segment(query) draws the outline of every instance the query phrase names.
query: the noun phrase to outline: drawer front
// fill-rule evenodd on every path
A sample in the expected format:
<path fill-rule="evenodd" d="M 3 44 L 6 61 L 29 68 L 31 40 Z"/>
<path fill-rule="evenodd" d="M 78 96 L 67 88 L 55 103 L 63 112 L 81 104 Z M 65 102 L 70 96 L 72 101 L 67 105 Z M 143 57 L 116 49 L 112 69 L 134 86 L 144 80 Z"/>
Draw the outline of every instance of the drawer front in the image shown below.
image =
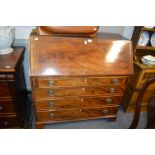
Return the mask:
<path fill-rule="evenodd" d="M 106 97 L 102 97 L 96 98 L 98 97 L 94 98 L 96 97 L 92 98 L 93 97 L 82 98 L 67 98 L 51 100 L 37 101 L 35 102 L 35 106 L 37 111 L 41 111 L 57 109 L 68 109 L 84 107 L 86 108 L 87 107 L 92 107 L 112 105 L 119 105 L 122 97 L 120 96 L 110 96 Z"/>
<path fill-rule="evenodd" d="M 17 117 L 15 116 L 7 116 L 5 117 L 0 117 L 0 129 L 7 128 L 14 128 L 19 127 L 19 123 Z"/>
<path fill-rule="evenodd" d="M 76 87 L 64 88 L 66 87 L 60 88 L 55 88 L 51 89 L 43 88 L 37 89 L 34 91 L 35 99 L 48 98 L 56 97 L 71 96 L 88 96 L 105 95 L 120 95 L 120 96 L 124 93 L 125 87 L 126 86 L 120 85 L 122 86 L 105 85 L 104 86 L 96 87 Z"/>
<path fill-rule="evenodd" d="M 97 77 L 91 78 L 85 77 L 87 78 L 38 78 L 36 81 L 36 86 L 40 88 L 46 87 L 50 88 L 53 87 L 62 86 L 60 87 L 65 86 L 96 86 L 106 84 L 114 84 L 116 85 L 121 84 L 125 84 L 127 78 L 125 77 L 110 77 L 102 78 L 98 77 L 97 79 Z"/>
<path fill-rule="evenodd" d="M 3 100 L 5 101 L 0 101 L 0 114 L 7 113 L 15 113 L 14 105 L 12 100 Z"/>
<path fill-rule="evenodd" d="M 6 82 L 10 81 L 14 81 L 14 76 L 12 75 L 0 74 L 0 81 Z"/>
<path fill-rule="evenodd" d="M 10 86 L 11 89 L 11 85 L 6 84 L 8 83 L 1 83 L 0 81 L 0 99 L 3 98 L 11 98 L 11 95 L 9 87 Z"/>
<path fill-rule="evenodd" d="M 119 107 L 108 107 L 104 108 L 90 108 L 84 109 L 68 110 L 59 111 L 45 112 L 38 112 L 37 115 L 37 121 L 40 122 L 45 122 L 58 121 L 77 120 L 84 119 L 99 118 L 103 118 L 112 117 L 116 115 L 118 108 Z"/>

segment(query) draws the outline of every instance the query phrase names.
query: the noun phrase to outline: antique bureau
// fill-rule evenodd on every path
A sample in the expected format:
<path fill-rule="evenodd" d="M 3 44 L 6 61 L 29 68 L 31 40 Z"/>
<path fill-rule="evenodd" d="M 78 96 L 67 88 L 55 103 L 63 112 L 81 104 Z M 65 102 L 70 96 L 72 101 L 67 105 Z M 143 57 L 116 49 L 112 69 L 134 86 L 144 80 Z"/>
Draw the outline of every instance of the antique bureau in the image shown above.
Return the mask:
<path fill-rule="evenodd" d="M 132 45 L 130 41 L 126 40 L 119 35 L 102 34 L 98 33 L 95 38 L 79 37 L 51 36 L 41 36 L 37 34 L 35 30 L 31 32 L 30 41 L 30 74 L 33 100 L 36 116 L 35 128 L 43 128 L 47 123 L 70 121 L 103 118 L 107 118 L 115 120 L 121 99 L 124 93 L 128 76 L 133 73 L 132 49 Z"/>
<path fill-rule="evenodd" d="M 27 100 L 25 81 L 23 69 L 23 64 L 25 48 L 23 47 L 14 47 L 14 51 L 11 53 L 3 55 L 0 55 L 0 128 L 24 128 L 24 127 L 26 123 L 26 110 Z"/>

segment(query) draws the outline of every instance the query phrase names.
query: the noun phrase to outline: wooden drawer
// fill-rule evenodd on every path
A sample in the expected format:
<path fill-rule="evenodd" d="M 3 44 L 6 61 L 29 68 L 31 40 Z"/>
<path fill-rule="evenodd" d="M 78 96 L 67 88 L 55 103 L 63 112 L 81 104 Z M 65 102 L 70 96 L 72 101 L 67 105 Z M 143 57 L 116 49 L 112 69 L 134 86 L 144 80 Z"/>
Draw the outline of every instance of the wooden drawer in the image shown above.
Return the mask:
<path fill-rule="evenodd" d="M 57 109 L 71 109 L 71 108 L 92 107 L 112 105 L 119 105 L 122 97 L 120 96 L 109 96 L 105 97 L 89 97 L 81 98 L 65 98 L 49 100 L 37 101 L 35 102 L 35 106 L 37 111 L 41 111 Z"/>
<path fill-rule="evenodd" d="M 13 101 L 11 100 L 3 100 L 5 101 L 0 101 L 0 115 L 6 113 L 15 113 Z"/>
<path fill-rule="evenodd" d="M 8 82 L 9 81 L 14 81 L 14 79 L 13 75 L 0 74 L 0 81 Z"/>
<path fill-rule="evenodd" d="M 0 82 L 0 99 L 3 98 L 11 98 L 10 88 L 9 90 L 10 87 L 11 89 L 11 83 L 9 86 L 8 83 Z"/>
<path fill-rule="evenodd" d="M 62 110 L 64 111 L 59 110 L 50 112 L 38 112 L 37 115 L 37 122 L 52 122 L 61 121 L 78 120 L 86 119 L 103 118 L 112 117 L 116 115 L 118 108 L 119 107 L 107 107 L 105 108 L 91 108 L 68 110 Z"/>
<path fill-rule="evenodd" d="M 42 88 L 34 90 L 34 95 L 36 100 L 39 99 L 46 99 L 54 97 L 72 96 L 89 96 L 106 95 L 118 95 L 122 96 L 123 92 L 124 94 L 125 86 L 123 85 L 118 86 L 112 85 L 103 85 L 105 86 L 95 87 L 71 87 L 69 88 L 65 87 L 48 89 L 46 88 Z"/>
<path fill-rule="evenodd" d="M 60 87 L 67 86 L 96 86 L 106 84 L 114 84 L 116 85 L 121 84 L 125 84 L 127 78 L 125 77 L 96 77 L 92 78 L 88 77 L 76 78 L 53 78 L 47 77 L 49 78 L 40 78 L 36 79 L 36 87 L 42 88 L 46 87 L 48 88 L 60 86 Z"/>
<path fill-rule="evenodd" d="M 10 115 L 6 116 L 0 117 L 0 127 L 1 129 L 6 128 L 15 128 L 19 127 L 19 123 L 17 117 L 13 115 Z"/>

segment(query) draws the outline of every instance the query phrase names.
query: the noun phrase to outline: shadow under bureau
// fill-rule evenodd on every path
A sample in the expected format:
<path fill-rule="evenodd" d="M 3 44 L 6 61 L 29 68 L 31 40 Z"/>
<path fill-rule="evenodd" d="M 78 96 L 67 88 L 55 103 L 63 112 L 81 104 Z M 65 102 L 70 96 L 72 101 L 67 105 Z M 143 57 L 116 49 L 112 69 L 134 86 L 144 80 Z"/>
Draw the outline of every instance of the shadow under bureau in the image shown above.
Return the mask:
<path fill-rule="evenodd" d="M 104 118 L 108 118 L 115 119 L 123 95 L 126 88 L 126 84 L 129 75 L 133 74 L 132 47 L 131 42 L 119 35 L 101 34 L 97 34 L 95 38 L 79 37 L 44 36 L 40 36 L 34 30 L 30 37 L 30 63 L 31 61 L 30 74 L 33 100 L 36 116 L 36 120 L 35 124 L 36 128 L 43 128 L 43 126 L 49 123 L 58 122 Z"/>

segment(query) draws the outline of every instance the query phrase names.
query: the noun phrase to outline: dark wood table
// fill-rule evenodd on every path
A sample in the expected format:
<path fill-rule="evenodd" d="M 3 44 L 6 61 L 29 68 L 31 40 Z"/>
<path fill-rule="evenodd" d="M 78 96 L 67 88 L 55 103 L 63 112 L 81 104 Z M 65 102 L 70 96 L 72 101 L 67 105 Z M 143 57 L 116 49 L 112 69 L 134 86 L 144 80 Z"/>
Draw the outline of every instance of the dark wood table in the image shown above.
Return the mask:
<path fill-rule="evenodd" d="M 0 55 L 0 128 L 23 128 L 25 124 L 26 119 L 27 99 L 26 88 L 24 72 L 23 68 L 23 64 L 25 49 L 24 47 L 14 47 L 14 51 L 13 52 L 8 54 Z"/>

